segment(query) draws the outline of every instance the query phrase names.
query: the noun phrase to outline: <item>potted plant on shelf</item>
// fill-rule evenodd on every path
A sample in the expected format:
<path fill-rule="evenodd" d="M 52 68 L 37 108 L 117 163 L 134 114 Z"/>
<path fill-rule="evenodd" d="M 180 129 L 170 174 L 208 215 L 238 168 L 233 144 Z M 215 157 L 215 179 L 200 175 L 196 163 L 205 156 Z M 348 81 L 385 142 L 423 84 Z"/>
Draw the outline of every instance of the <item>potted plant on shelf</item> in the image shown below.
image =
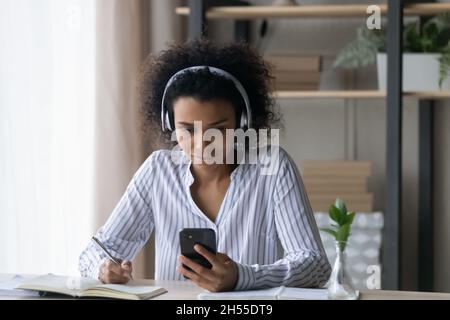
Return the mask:
<path fill-rule="evenodd" d="M 329 211 L 329 217 L 335 223 L 329 228 L 321 228 L 321 230 L 331 235 L 335 239 L 336 257 L 330 278 L 326 286 L 327 286 L 328 298 L 334 300 L 354 300 L 358 298 L 359 292 L 354 287 L 346 267 L 345 252 L 350 234 L 351 226 L 355 216 L 355 212 L 348 212 L 344 201 L 338 198 L 333 206 L 331 204 Z"/>
<path fill-rule="evenodd" d="M 450 81 L 448 77 L 450 69 L 450 14 L 446 13 L 434 17 L 421 25 L 416 21 L 405 25 L 403 38 L 403 91 L 427 91 L 450 90 Z M 385 28 L 370 30 L 364 26 L 358 29 L 356 39 L 345 47 L 338 55 L 334 63 L 334 67 L 355 68 L 362 67 L 377 63 L 379 90 L 386 90 L 387 74 L 386 35 Z"/>

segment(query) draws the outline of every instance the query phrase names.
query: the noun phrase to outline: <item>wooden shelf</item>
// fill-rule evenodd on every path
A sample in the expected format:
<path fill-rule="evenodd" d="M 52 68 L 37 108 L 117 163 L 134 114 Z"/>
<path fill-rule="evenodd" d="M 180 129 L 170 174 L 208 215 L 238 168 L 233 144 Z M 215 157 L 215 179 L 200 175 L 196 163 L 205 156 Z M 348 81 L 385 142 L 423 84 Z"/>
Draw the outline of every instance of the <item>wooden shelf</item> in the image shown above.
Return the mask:
<path fill-rule="evenodd" d="M 274 92 L 274 97 L 281 99 L 353 99 L 362 98 L 366 99 L 381 98 L 386 98 L 386 92 L 375 90 L 344 90 L 328 91 L 322 90 L 324 91 L 278 91 Z M 422 99 L 446 99 L 450 98 L 450 91 L 424 91 L 422 92 L 405 92 L 403 97 Z"/>
<path fill-rule="evenodd" d="M 276 18 L 314 18 L 361 17 L 366 17 L 368 4 L 361 5 L 357 4 L 343 4 L 339 5 L 309 5 L 287 6 L 229 6 L 213 7 L 207 10 L 206 17 L 209 19 L 245 19 Z M 419 3 L 413 4 L 405 5 L 404 14 L 408 16 L 415 15 L 433 15 L 450 11 L 450 3 Z M 180 15 L 189 15 L 190 11 L 189 7 L 178 7 L 175 12 Z M 387 13 L 387 4 L 379 4 L 382 15 Z"/>

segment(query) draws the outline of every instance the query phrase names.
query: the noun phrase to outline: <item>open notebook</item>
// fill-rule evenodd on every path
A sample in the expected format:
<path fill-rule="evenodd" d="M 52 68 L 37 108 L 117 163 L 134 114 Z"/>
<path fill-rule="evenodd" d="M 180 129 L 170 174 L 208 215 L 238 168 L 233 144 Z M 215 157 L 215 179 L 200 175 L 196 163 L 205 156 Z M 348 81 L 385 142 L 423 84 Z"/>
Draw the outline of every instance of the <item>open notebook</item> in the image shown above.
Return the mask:
<path fill-rule="evenodd" d="M 327 289 L 295 288 L 282 286 L 269 289 L 244 291 L 225 292 L 217 293 L 205 292 L 198 295 L 198 299 L 203 300 L 300 300 L 327 300 Z"/>
<path fill-rule="evenodd" d="M 149 299 L 167 292 L 167 290 L 161 287 L 153 286 L 138 285 L 131 282 L 126 285 L 110 284 L 103 284 L 99 281 L 93 279 L 83 278 L 71 278 L 63 276 L 51 275 L 43 275 L 22 282 L 15 288 L 18 289 L 35 290 L 44 293 L 54 293 L 76 297 L 96 297 L 135 300 L 144 300 Z"/>

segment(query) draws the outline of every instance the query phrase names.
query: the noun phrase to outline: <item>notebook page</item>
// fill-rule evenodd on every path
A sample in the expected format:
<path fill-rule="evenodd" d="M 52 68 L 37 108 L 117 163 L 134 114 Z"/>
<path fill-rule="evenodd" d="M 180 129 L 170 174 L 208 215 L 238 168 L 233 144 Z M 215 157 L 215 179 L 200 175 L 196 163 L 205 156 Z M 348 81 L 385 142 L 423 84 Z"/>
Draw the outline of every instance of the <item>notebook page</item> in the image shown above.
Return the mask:
<path fill-rule="evenodd" d="M 327 300 L 327 289 L 307 288 L 302 288 L 284 287 L 284 289 L 279 293 L 278 298 L 280 300 Z"/>
<path fill-rule="evenodd" d="M 224 292 L 214 293 L 206 291 L 198 295 L 198 299 L 203 300 L 273 300 L 277 299 L 278 294 L 283 290 L 283 287 L 277 287 L 273 288 L 260 290 L 238 291 Z"/>
<path fill-rule="evenodd" d="M 23 282 L 26 278 L 20 275 L 14 275 L 14 276 L 8 279 L 0 279 L 0 296 L 15 296 L 20 297 L 18 296 L 29 297 L 38 297 L 39 295 L 37 291 L 24 290 L 14 289 Z"/>
<path fill-rule="evenodd" d="M 66 294 L 74 296 L 78 296 L 80 292 L 98 284 L 100 284 L 100 281 L 88 278 L 75 277 L 71 277 L 61 276 L 49 274 L 50 275 L 45 275 L 36 277 L 22 282 L 17 288 L 26 288 L 38 290 L 43 291 L 48 291 Z"/>
<path fill-rule="evenodd" d="M 156 286 L 135 285 L 131 284 L 125 285 L 115 284 L 104 284 L 100 285 L 96 285 L 96 286 L 90 289 L 97 290 L 114 291 L 119 292 L 136 295 L 143 295 L 151 293 L 157 291 L 161 290 L 163 288 Z"/>

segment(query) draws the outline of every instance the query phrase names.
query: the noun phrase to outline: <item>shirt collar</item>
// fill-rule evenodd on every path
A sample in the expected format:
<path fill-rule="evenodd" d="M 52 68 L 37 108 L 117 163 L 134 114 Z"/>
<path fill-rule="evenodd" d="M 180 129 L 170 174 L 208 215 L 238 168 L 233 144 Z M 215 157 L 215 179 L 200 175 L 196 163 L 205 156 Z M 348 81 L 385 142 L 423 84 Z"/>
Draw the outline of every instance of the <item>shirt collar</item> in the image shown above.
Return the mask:
<path fill-rule="evenodd" d="M 191 159 L 184 154 L 182 151 L 183 155 L 184 177 L 184 182 L 187 187 L 191 186 L 195 179 L 194 178 L 191 171 L 191 167 L 192 163 Z M 230 177 L 231 180 L 234 180 L 238 178 L 243 176 L 244 174 L 248 169 L 249 164 L 244 162 L 245 163 L 241 163 L 231 172 Z"/>

